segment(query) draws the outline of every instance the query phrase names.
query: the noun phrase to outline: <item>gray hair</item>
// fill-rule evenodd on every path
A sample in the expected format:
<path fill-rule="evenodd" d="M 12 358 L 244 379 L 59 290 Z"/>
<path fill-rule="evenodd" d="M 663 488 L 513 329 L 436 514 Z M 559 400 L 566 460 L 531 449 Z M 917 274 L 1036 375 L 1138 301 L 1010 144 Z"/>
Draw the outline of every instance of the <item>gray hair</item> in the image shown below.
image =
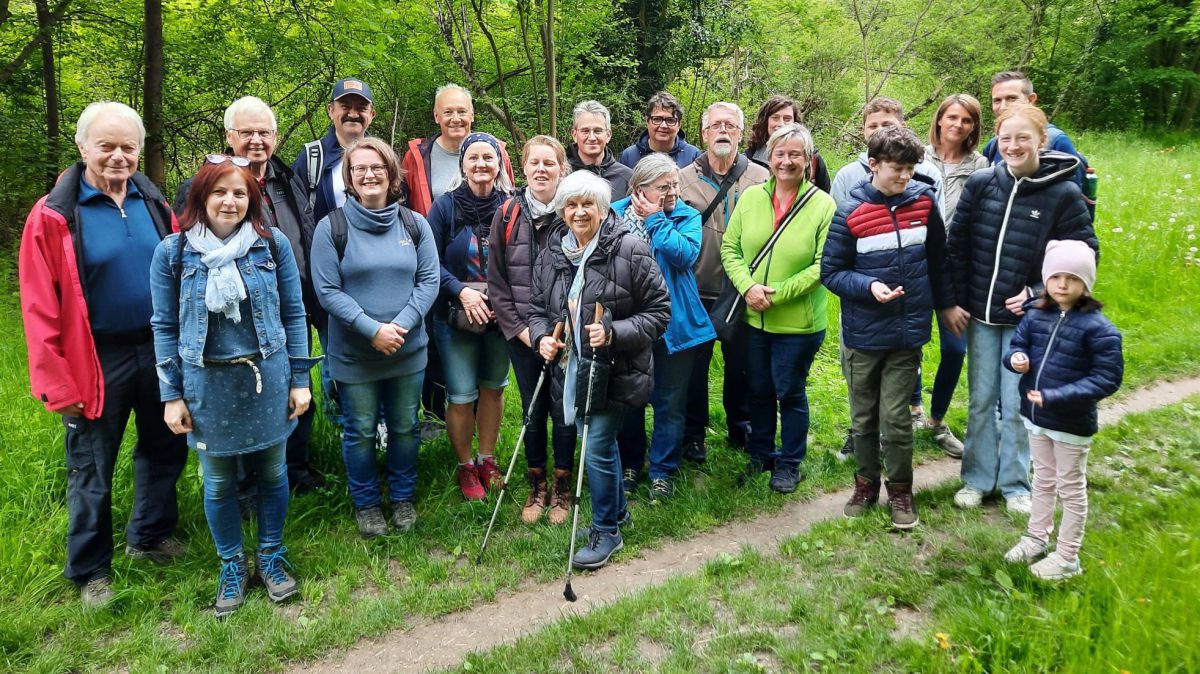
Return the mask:
<path fill-rule="evenodd" d="M 469 90 L 461 86 L 454 83 L 447 83 L 437 88 L 435 92 L 434 103 L 435 110 L 438 101 L 444 93 L 451 92 L 460 93 L 466 97 L 470 106 L 473 111 L 473 98 Z"/>
<path fill-rule="evenodd" d="M 719 101 L 710 104 L 702 114 L 701 123 L 701 129 L 708 128 L 708 123 L 711 112 L 717 109 L 723 109 L 736 115 L 739 129 L 745 129 L 745 116 L 743 110 L 737 105 L 730 102 Z"/>
<path fill-rule="evenodd" d="M 146 134 L 144 125 L 141 117 L 134 109 L 122 103 L 110 101 L 98 101 L 88 105 L 81 114 L 78 120 L 74 140 L 77 145 L 82 145 L 87 141 L 89 128 L 99 117 L 112 115 L 130 122 L 134 125 L 138 132 L 139 138 L 139 149 L 144 147 Z"/>
<path fill-rule="evenodd" d="M 799 139 L 804 147 L 806 158 L 811 161 L 814 150 L 814 144 L 810 131 L 802 124 L 795 123 L 782 126 L 775 131 L 768 140 L 766 145 L 768 157 L 772 155 L 777 146 L 795 137 Z"/>
<path fill-rule="evenodd" d="M 636 164 L 628 181 L 631 193 L 634 188 L 642 187 L 649 184 L 668 174 L 677 175 L 679 170 L 677 163 L 667 155 L 662 153 L 651 153 L 643 158 Z"/>
<path fill-rule="evenodd" d="M 224 114 L 224 127 L 226 131 L 235 130 L 235 121 L 238 116 L 244 114 L 265 113 L 270 119 L 271 130 L 277 130 L 277 121 L 275 115 L 269 106 L 259 98 L 254 96 L 246 96 L 236 100 L 228 106 Z"/>
<path fill-rule="evenodd" d="M 579 117 L 584 114 L 590 114 L 600 116 L 604 122 L 604 127 L 606 131 L 611 131 L 611 115 L 609 110 L 602 104 L 595 100 L 587 100 L 579 103 L 574 107 L 572 115 L 573 119 L 573 128 Z"/>
<path fill-rule="evenodd" d="M 610 210 L 612 189 L 610 183 L 589 171 L 576 171 L 565 177 L 559 185 L 553 205 L 555 211 L 559 218 L 565 218 L 564 211 L 565 204 L 571 199 L 580 198 L 590 199 L 596 203 L 602 221 L 607 216 Z"/>

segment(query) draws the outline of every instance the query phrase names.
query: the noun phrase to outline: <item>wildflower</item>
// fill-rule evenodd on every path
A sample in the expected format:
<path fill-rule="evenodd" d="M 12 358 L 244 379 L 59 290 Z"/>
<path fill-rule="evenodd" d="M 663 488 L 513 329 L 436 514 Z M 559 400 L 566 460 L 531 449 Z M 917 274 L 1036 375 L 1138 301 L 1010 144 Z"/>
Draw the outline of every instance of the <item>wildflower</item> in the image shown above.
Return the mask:
<path fill-rule="evenodd" d="M 942 632 L 938 632 L 934 635 L 938 646 L 941 650 L 948 650 L 951 648 L 951 644 L 949 638 L 947 634 Z"/>
<path fill-rule="evenodd" d="M 1123 228 L 1121 227 L 1115 227 L 1110 230 L 1114 233 L 1121 233 L 1123 232 Z"/>
<path fill-rule="evenodd" d="M 1183 174 L 1183 179 L 1188 180 L 1190 180 L 1192 176 L 1191 175 L 1190 173 L 1186 173 L 1188 174 Z"/>

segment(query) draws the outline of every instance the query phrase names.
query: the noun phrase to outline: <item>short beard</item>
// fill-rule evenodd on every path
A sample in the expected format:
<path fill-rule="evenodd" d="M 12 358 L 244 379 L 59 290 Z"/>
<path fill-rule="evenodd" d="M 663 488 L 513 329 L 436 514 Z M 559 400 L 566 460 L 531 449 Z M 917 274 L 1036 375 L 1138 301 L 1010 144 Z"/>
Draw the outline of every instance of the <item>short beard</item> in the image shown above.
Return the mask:
<path fill-rule="evenodd" d="M 735 153 L 735 149 L 732 143 L 715 143 L 710 149 L 714 156 L 721 158 L 726 158 Z"/>

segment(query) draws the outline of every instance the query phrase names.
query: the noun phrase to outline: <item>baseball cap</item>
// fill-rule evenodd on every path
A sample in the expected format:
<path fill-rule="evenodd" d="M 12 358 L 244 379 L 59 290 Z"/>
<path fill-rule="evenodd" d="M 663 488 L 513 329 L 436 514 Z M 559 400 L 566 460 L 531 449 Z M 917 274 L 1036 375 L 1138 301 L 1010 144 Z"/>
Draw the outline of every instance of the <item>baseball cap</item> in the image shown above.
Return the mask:
<path fill-rule="evenodd" d="M 369 86 L 364 82 L 355 78 L 344 78 L 335 83 L 332 94 L 331 101 L 336 101 L 345 96 L 350 95 L 355 95 L 360 96 L 373 104 L 373 98 Z"/>

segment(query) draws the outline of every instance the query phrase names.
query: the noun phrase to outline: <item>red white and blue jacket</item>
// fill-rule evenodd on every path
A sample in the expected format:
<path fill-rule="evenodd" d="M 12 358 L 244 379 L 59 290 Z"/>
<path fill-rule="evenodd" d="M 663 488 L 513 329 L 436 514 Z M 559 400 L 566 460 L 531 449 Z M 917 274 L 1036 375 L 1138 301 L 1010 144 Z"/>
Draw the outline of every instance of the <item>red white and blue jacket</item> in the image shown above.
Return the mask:
<path fill-rule="evenodd" d="M 945 228 L 937 206 L 934 189 L 925 182 L 910 180 L 903 194 L 886 197 L 868 181 L 860 182 L 839 206 L 826 239 L 821 266 L 821 282 L 841 299 L 842 343 L 849 348 L 872 351 L 919 348 L 931 339 L 931 311 L 954 305 L 949 274 L 945 273 Z M 876 280 L 892 288 L 903 285 L 904 295 L 881 305 L 869 289 Z"/>

